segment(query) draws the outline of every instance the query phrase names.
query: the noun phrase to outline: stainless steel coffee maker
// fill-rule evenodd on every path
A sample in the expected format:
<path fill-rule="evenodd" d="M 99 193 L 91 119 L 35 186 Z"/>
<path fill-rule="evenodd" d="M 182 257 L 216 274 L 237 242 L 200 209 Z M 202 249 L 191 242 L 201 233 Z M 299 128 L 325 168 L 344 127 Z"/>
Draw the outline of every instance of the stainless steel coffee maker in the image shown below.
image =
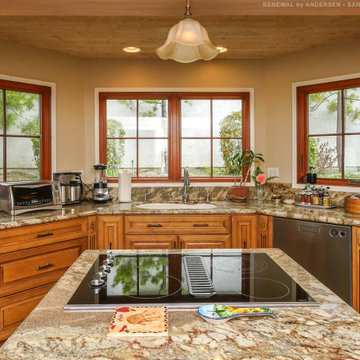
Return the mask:
<path fill-rule="evenodd" d="M 53 173 L 53 180 L 60 181 L 61 193 L 61 199 L 63 205 L 72 204 L 76 204 L 80 203 L 81 199 L 81 195 L 83 190 L 83 185 L 80 172 L 60 172 L 58 173 Z"/>

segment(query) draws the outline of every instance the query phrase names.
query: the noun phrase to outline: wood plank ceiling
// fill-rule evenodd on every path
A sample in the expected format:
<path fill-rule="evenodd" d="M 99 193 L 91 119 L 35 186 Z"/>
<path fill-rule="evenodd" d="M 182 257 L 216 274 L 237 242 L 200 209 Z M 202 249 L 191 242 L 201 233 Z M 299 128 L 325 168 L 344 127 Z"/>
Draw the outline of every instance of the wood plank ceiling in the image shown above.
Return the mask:
<path fill-rule="evenodd" d="M 0 39 L 14 41 L 41 48 L 53 50 L 78 57 L 95 58 L 156 58 L 155 49 L 165 41 L 169 28 L 178 21 L 180 17 L 50 17 L 46 16 L 38 17 L 29 16 L 25 17 L 0 17 Z M 217 58 L 230 59 L 260 59 L 322 46 L 351 42 L 356 45 L 360 45 L 360 17 L 356 16 L 300 16 L 230 16 L 214 17 L 197 17 L 206 28 L 212 41 L 215 45 L 224 45 L 230 50 L 226 53 L 222 54 Z M 121 49 L 126 46 L 138 46 L 143 50 L 137 54 L 126 54 Z"/>
<path fill-rule="evenodd" d="M 170 27 L 180 20 L 184 9 L 184 0 L 50 0 L 0 0 L 0 39 L 12 41 L 37 47 L 56 51 L 78 57 L 91 58 L 156 58 L 155 49 L 164 43 Z M 261 0 L 192 0 L 194 18 L 200 21 L 206 28 L 213 43 L 227 47 L 229 51 L 219 55 L 217 59 L 262 59 L 322 46 L 334 45 L 348 42 L 360 46 L 360 8 L 349 9 L 349 2 L 339 9 L 327 8 L 318 9 L 310 8 L 298 9 L 290 7 L 266 8 Z M 126 54 L 121 49 L 126 46 L 136 46 L 142 49 L 139 54 Z M 353 16 L 345 16 L 350 9 Z"/>

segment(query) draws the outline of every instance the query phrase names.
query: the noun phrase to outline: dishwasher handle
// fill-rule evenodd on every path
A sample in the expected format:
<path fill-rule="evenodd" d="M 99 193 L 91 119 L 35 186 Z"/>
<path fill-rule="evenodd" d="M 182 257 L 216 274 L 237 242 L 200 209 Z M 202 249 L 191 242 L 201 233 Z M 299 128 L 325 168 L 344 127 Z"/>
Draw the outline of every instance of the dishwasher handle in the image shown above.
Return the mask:
<path fill-rule="evenodd" d="M 298 227 L 298 231 L 301 232 L 311 233 L 316 234 L 320 233 L 320 226 L 314 225 L 308 225 L 300 224 Z"/>

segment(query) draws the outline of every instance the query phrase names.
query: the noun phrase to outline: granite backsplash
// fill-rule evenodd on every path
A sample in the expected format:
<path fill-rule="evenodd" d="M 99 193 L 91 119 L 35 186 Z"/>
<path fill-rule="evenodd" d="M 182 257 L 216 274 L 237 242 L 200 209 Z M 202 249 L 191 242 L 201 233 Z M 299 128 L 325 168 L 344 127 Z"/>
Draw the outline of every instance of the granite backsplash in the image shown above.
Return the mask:
<path fill-rule="evenodd" d="M 145 194 L 146 194 L 148 202 L 157 202 L 178 201 L 182 201 L 182 195 L 183 187 L 132 187 L 132 200 L 138 202 L 143 202 Z M 188 190 L 190 197 L 189 201 L 204 201 L 209 193 L 211 201 L 223 201 L 227 200 L 227 191 L 228 187 L 224 186 L 210 186 L 206 187 L 202 186 L 197 186 L 193 183 Z M 299 189 L 295 189 L 288 183 L 269 183 L 264 186 L 264 200 L 270 200 L 273 194 L 279 194 L 283 196 L 283 199 L 294 199 L 296 194 L 301 190 Z M 331 199 L 332 204 L 339 206 L 344 206 L 344 200 L 346 196 L 355 194 L 354 193 L 347 192 L 330 191 Z M 249 199 L 257 199 L 255 187 L 250 187 L 250 195 Z M 117 199 L 117 188 L 110 188 L 110 193 L 115 202 Z"/>

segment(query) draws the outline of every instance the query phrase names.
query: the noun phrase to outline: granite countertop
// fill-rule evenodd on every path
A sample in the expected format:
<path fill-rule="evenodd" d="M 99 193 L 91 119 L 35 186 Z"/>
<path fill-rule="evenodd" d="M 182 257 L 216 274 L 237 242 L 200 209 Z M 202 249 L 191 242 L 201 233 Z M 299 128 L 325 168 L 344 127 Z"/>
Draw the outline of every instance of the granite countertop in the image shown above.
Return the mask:
<path fill-rule="evenodd" d="M 210 324 L 201 319 L 195 311 L 169 312 L 169 337 L 159 338 L 148 337 L 108 338 L 106 334 L 113 312 L 64 312 L 62 309 L 100 252 L 95 250 L 84 252 L 15 332 L 0 349 L 0 360 L 83 359 L 105 360 L 116 359 L 265 359 L 322 359 L 360 359 L 360 315 L 281 251 L 277 249 L 258 249 L 252 251 L 265 252 L 276 262 L 319 303 L 319 307 L 273 308 L 279 319 L 267 317 L 255 318 L 243 318 L 216 325 Z"/>
<path fill-rule="evenodd" d="M 138 203 L 118 203 L 96 204 L 88 202 L 84 202 L 78 205 L 70 206 L 65 206 L 62 210 L 56 211 L 48 211 L 34 212 L 17 216 L 13 218 L 5 213 L 0 211 L 0 229 L 12 228 L 21 226 L 38 224 L 98 214 L 103 215 L 119 215 L 123 214 L 128 215 L 161 214 L 258 214 L 274 216 L 297 219 L 323 222 L 342 225 L 360 226 L 360 215 L 356 215 L 348 213 L 341 207 L 329 210 L 322 210 L 306 209 L 292 205 L 287 205 L 283 204 L 277 205 L 269 201 L 259 202 L 255 200 L 249 200 L 244 203 L 239 203 L 228 201 L 211 202 L 218 208 L 207 210 L 146 210 L 137 208 Z"/>

